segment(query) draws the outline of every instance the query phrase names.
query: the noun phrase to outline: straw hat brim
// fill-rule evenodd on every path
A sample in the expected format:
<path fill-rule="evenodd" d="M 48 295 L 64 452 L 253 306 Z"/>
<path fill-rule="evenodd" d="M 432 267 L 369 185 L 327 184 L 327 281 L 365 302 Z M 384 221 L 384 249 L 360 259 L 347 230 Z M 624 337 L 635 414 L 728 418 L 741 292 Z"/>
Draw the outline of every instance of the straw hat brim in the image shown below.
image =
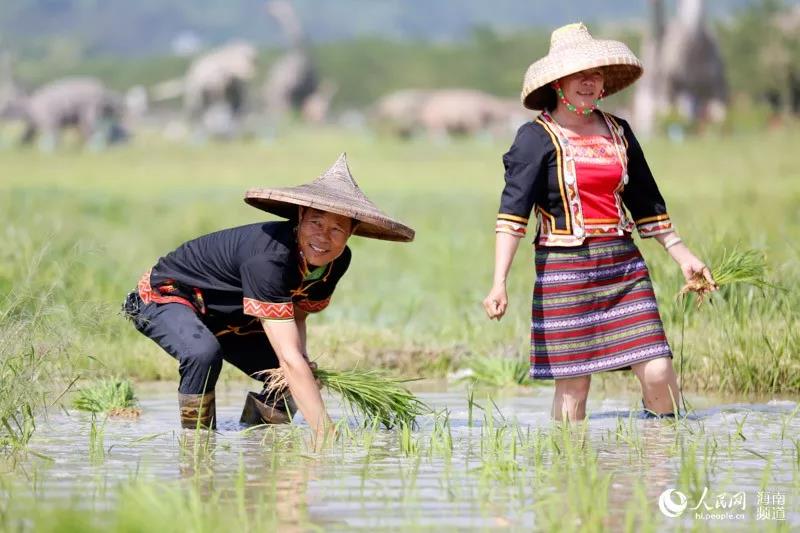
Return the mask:
<path fill-rule="evenodd" d="M 284 188 L 254 188 L 247 191 L 244 199 L 249 205 L 287 219 L 298 219 L 298 206 L 304 206 L 352 218 L 359 221 L 353 234 L 364 237 L 390 241 L 409 242 L 413 240 L 415 235 L 414 230 L 384 214 L 365 197 L 356 199 L 350 194 L 327 187 L 321 187 L 314 183 L 294 187 Z"/>
<path fill-rule="evenodd" d="M 548 101 L 549 84 L 568 75 L 592 68 L 604 68 L 604 87 L 606 96 L 616 93 L 632 84 L 642 75 L 643 69 L 640 61 L 625 44 L 618 41 L 593 39 L 583 43 L 576 43 L 568 48 L 554 51 L 531 65 L 526 72 L 521 98 L 523 105 L 527 108 L 535 110 L 543 109 Z"/>

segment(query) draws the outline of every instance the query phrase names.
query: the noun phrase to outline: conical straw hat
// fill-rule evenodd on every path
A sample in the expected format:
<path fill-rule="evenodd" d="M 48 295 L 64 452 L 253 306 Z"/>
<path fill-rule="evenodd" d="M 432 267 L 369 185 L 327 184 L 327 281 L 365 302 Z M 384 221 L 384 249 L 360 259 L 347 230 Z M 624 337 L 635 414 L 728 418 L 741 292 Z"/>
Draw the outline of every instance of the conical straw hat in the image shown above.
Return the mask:
<path fill-rule="evenodd" d="M 313 182 L 294 187 L 276 188 L 252 188 L 247 191 L 244 200 L 250 205 L 285 218 L 293 219 L 297 217 L 297 206 L 305 206 L 353 218 L 360 222 L 354 231 L 354 235 L 384 240 L 409 242 L 413 240 L 415 233 L 412 229 L 386 215 L 365 196 L 352 176 L 346 160 L 346 154 L 342 153 L 334 164 Z"/>
<path fill-rule="evenodd" d="M 602 67 L 605 74 L 604 84 L 605 94 L 610 95 L 619 91 L 630 85 L 640 77 L 643 71 L 641 62 L 624 43 L 612 40 L 598 40 L 593 38 L 583 23 L 573 23 L 552 31 L 549 54 L 530 65 L 525 75 L 521 97 L 522 102 L 525 107 L 536 110 L 543 109 L 548 101 L 548 84 L 568 75 L 588 69 Z"/>

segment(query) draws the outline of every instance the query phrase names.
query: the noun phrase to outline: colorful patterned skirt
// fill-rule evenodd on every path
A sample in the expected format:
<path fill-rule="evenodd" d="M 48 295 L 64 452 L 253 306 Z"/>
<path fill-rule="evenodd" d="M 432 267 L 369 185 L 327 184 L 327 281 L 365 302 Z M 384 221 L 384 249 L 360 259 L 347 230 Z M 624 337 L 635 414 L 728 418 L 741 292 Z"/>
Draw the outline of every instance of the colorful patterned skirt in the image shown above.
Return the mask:
<path fill-rule="evenodd" d="M 589 238 L 583 246 L 572 248 L 537 247 L 535 255 L 536 278 L 533 294 L 531 334 L 531 377 L 535 379 L 553 379 L 581 376 L 600 371 L 629 369 L 633 364 L 661 357 L 673 357 L 663 329 L 646 263 L 631 238 Z"/>

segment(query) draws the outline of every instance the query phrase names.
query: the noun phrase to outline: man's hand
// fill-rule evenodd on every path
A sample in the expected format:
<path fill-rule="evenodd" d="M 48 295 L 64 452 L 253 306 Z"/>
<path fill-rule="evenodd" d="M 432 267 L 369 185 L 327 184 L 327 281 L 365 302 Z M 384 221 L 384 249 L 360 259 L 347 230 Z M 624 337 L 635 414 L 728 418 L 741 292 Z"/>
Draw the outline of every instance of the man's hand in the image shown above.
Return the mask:
<path fill-rule="evenodd" d="M 326 425 L 332 423 L 326 412 L 324 404 L 311 365 L 304 353 L 299 332 L 295 321 L 272 321 L 264 319 L 262 324 L 269 340 L 277 355 L 281 368 L 284 370 L 291 394 L 306 421 L 315 432 L 320 432 Z"/>
<path fill-rule="evenodd" d="M 311 370 L 316 382 L 319 389 L 321 390 L 322 386 L 321 381 L 317 378 L 316 373 L 318 366 L 316 362 L 310 360 L 310 359 L 306 353 L 302 353 L 303 357 Z"/>

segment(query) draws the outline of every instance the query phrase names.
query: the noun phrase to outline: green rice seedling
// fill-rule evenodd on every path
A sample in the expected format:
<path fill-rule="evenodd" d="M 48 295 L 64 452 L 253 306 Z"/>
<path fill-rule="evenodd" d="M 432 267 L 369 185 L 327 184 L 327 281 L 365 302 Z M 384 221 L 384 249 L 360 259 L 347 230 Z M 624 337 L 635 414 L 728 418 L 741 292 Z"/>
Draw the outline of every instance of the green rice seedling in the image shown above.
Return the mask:
<path fill-rule="evenodd" d="M 703 488 L 707 486 L 706 479 L 702 474 L 697 462 L 698 444 L 696 440 L 691 440 L 688 444 L 684 442 L 681 446 L 680 463 L 678 475 L 678 486 L 683 493 L 691 496 L 694 501 L 699 501 L 703 492 Z"/>
<path fill-rule="evenodd" d="M 96 413 L 92 413 L 89 436 L 89 457 L 91 462 L 95 464 L 99 464 L 103 462 L 105 457 L 104 441 L 105 427 L 105 421 L 98 423 Z"/>
<path fill-rule="evenodd" d="M 800 403 L 798 403 L 796 407 L 789 413 L 782 415 L 781 420 L 781 428 L 780 437 L 782 442 L 786 437 L 786 432 L 789 425 L 794 419 L 797 415 L 800 410 Z"/>
<path fill-rule="evenodd" d="M 132 385 L 129 380 L 109 378 L 97 381 L 84 388 L 79 389 L 72 405 L 77 409 L 94 413 L 105 413 L 109 416 L 114 416 L 130 418 L 137 418 L 141 412 L 136 406 L 137 404 Z"/>
<path fill-rule="evenodd" d="M 579 424 L 561 424 L 556 426 L 550 434 L 550 444 L 559 456 L 545 472 L 540 487 L 540 496 L 536 501 L 537 519 L 541 518 L 543 530 L 574 531 L 602 531 L 607 529 L 606 522 L 609 512 L 609 490 L 612 478 L 611 474 L 602 472 L 598 463 L 598 455 L 587 439 L 588 426 L 585 420 Z M 556 486 L 555 492 L 549 489 Z"/>
<path fill-rule="evenodd" d="M 480 481 L 485 484 L 491 481 L 500 482 L 507 485 L 510 485 L 520 478 L 520 472 L 521 468 L 518 462 L 508 457 L 501 456 L 492 458 L 483 462 L 479 468 L 480 477 Z"/>
<path fill-rule="evenodd" d="M 434 425 L 430 437 L 430 445 L 428 450 L 430 455 L 439 454 L 449 461 L 452 456 L 453 448 L 453 441 L 449 418 L 450 418 L 449 410 L 445 409 L 439 412 L 434 415 Z"/>
<path fill-rule="evenodd" d="M 417 484 L 419 472 L 419 468 L 421 464 L 421 457 L 418 453 L 413 455 L 407 463 L 401 462 L 397 463 L 398 473 L 396 477 L 400 482 L 400 487 L 402 491 L 402 499 L 405 504 L 409 506 L 414 504 L 417 497 Z M 387 499 L 387 504 L 390 504 Z"/>
<path fill-rule="evenodd" d="M 182 431 L 178 433 L 178 444 L 179 456 L 181 467 L 196 474 L 202 470 L 206 471 L 210 473 L 213 471 L 214 456 L 217 449 L 215 435 L 213 431 L 208 431 L 197 428 L 192 431 Z"/>
<path fill-rule="evenodd" d="M 538 477 L 542 469 L 548 448 L 547 446 L 549 441 L 548 438 L 541 428 L 537 428 L 537 430 L 529 441 L 530 445 L 529 448 L 533 466 Z"/>
<path fill-rule="evenodd" d="M 412 425 L 404 421 L 400 421 L 400 431 L 399 435 L 401 451 L 407 456 L 417 456 L 419 453 L 419 441 L 413 437 Z"/>
<path fill-rule="evenodd" d="M 630 454 L 640 460 L 644 457 L 645 451 L 641 433 L 639 431 L 639 427 L 634 418 L 632 409 L 627 418 L 627 423 L 623 423 L 623 418 L 617 418 L 615 438 L 617 443 L 622 442 L 626 444 Z"/>
<path fill-rule="evenodd" d="M 360 444 L 365 450 L 366 455 L 365 460 L 365 464 L 367 465 L 371 462 L 373 450 L 374 440 L 378 433 L 378 427 L 380 423 L 377 418 L 373 418 L 369 426 L 365 426 L 358 436 L 360 439 Z M 356 436 L 352 435 L 350 439 L 352 441 L 356 441 Z M 342 439 L 343 450 L 346 443 L 344 438 Z M 339 422 L 345 422 L 342 426 L 347 426 L 345 419 Z M 348 426 L 348 432 L 350 431 Z"/>
<path fill-rule="evenodd" d="M 484 422 L 481 427 L 480 446 L 480 457 L 481 464 L 478 470 L 481 482 L 485 484 L 491 481 L 498 481 L 507 485 L 512 484 L 520 479 L 522 468 L 518 458 L 521 446 L 521 431 L 518 424 L 510 424 L 504 419 L 496 420 L 492 413 L 484 411 Z M 488 399 L 495 407 L 500 412 L 493 400 L 489 397 Z"/>
<path fill-rule="evenodd" d="M 645 484 L 640 478 L 634 485 L 633 496 L 625 508 L 625 525 L 624 530 L 628 533 L 638 533 L 655 531 L 655 526 L 653 522 L 654 516 L 650 509 L 651 503 L 648 499 Z"/>
<path fill-rule="evenodd" d="M 761 288 L 775 288 L 776 286 L 766 281 L 766 258 L 764 253 L 756 250 L 741 250 L 737 247 L 724 251 L 722 257 L 712 269 L 712 275 L 718 287 L 729 286 L 735 284 L 746 284 Z M 706 295 L 710 294 L 713 287 L 707 279 L 700 273 L 695 273 L 692 279 L 681 288 L 679 295 L 682 296 L 692 292 L 696 293 L 697 297 L 696 305 L 701 307 Z"/>
<path fill-rule="evenodd" d="M 747 420 L 748 414 L 745 414 L 741 420 L 735 419 L 734 420 L 737 426 L 736 435 L 739 438 L 743 441 L 747 441 L 747 437 L 744 434 L 744 426 Z"/>
<path fill-rule="evenodd" d="M 392 378 L 380 371 L 372 369 L 367 370 L 357 369 L 338 371 L 319 368 L 313 370 L 315 378 L 324 386 L 341 397 L 351 410 L 365 416 L 365 424 L 369 424 L 372 419 L 376 419 L 388 429 L 400 424 L 413 425 L 417 416 L 429 413 L 431 409 L 406 388 L 402 384 L 414 380 Z M 282 368 L 264 371 L 266 378 L 265 386 L 276 391 L 286 390 L 289 386 Z"/>
<path fill-rule="evenodd" d="M 706 438 L 704 454 L 704 461 L 706 466 L 706 470 L 709 471 L 715 469 L 719 454 L 719 443 L 715 435 Z"/>
<path fill-rule="evenodd" d="M 759 485 L 759 489 L 762 491 L 768 490 L 770 486 L 774 481 L 772 473 L 773 463 L 770 457 L 766 462 L 766 464 L 763 469 Z"/>
<path fill-rule="evenodd" d="M 476 407 L 482 411 L 485 409 L 474 400 L 474 388 L 469 386 L 467 393 L 468 424 L 468 427 L 473 427 L 474 423 L 473 412 Z"/>
<path fill-rule="evenodd" d="M 527 359 L 512 357 L 483 357 L 479 356 L 470 358 L 466 364 L 471 373 L 460 380 L 467 381 L 472 383 L 497 388 L 526 385 L 530 384 L 529 375 L 530 363 Z"/>

